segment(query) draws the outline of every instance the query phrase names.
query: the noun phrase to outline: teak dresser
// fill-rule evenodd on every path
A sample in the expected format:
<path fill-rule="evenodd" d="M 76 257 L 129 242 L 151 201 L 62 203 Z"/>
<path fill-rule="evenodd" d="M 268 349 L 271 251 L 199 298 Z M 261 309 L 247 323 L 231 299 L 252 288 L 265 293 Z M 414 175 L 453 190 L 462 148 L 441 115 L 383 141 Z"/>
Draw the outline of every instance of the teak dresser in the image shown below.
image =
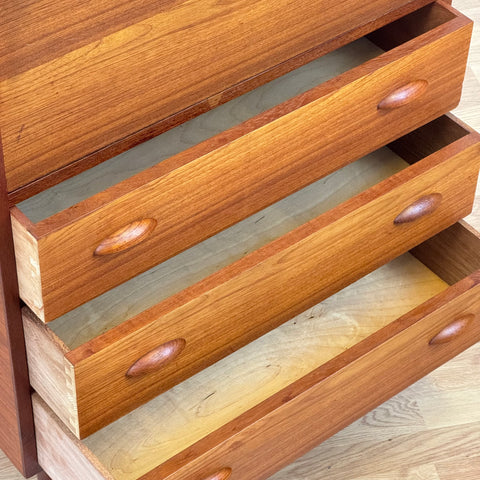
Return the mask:
<path fill-rule="evenodd" d="M 3 0 L 0 7 L 0 66 L 1 196 L 0 447 L 24 475 L 56 480 L 261 480 L 269 476 L 480 339 L 480 234 L 461 219 L 471 212 L 480 165 L 480 136 L 448 112 L 459 103 L 473 23 L 445 1 L 413 0 L 276 1 L 266 0 L 105 0 L 101 1 Z"/>

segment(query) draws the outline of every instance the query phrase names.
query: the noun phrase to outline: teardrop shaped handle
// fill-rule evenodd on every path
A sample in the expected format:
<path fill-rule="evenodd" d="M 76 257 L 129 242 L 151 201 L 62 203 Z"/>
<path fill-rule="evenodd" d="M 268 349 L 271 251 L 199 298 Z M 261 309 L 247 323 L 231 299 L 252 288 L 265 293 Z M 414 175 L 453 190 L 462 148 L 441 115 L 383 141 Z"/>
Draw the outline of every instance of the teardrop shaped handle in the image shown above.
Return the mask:
<path fill-rule="evenodd" d="M 156 219 L 148 218 L 133 222 L 123 227 L 115 232 L 110 236 L 104 239 L 95 250 L 94 255 L 99 256 L 106 256 L 124 251 L 144 241 L 152 232 L 157 224 Z"/>
<path fill-rule="evenodd" d="M 412 222 L 432 213 L 438 208 L 443 198 L 440 193 L 434 193 L 427 195 L 423 196 L 410 205 L 401 212 L 394 220 L 394 224 L 400 224 Z"/>
<path fill-rule="evenodd" d="M 224 468 L 218 472 L 207 477 L 203 480 L 226 480 L 230 477 L 232 473 L 232 469 L 228 467 Z"/>
<path fill-rule="evenodd" d="M 432 345 L 444 344 L 449 342 L 453 340 L 463 334 L 464 332 L 473 321 L 475 317 L 472 313 L 459 318 L 449 325 L 442 330 L 430 340 L 429 344 Z"/>
<path fill-rule="evenodd" d="M 415 100 L 424 94 L 428 86 L 428 82 L 424 80 L 415 80 L 395 90 L 382 100 L 378 105 L 378 110 L 392 110 L 406 105 Z"/>
<path fill-rule="evenodd" d="M 128 370 L 125 377 L 131 378 L 138 377 L 157 370 L 170 363 L 178 357 L 184 349 L 186 345 L 186 342 L 182 337 L 165 343 L 152 350 L 137 360 Z"/>

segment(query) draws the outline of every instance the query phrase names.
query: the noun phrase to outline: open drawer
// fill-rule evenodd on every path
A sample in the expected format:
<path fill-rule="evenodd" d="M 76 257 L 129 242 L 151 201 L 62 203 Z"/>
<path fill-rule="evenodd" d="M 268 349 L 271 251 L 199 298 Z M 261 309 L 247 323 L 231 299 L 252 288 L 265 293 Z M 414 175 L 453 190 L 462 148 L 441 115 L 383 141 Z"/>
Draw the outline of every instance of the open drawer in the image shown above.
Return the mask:
<path fill-rule="evenodd" d="M 81 437 L 88 435 L 302 312 L 467 215 L 472 207 L 480 161 L 479 135 L 460 125 L 453 117 L 443 116 L 389 145 L 353 163 L 160 265 L 48 324 L 42 322 L 26 308 L 24 315 L 25 332 L 31 384 L 75 434 Z"/>
<path fill-rule="evenodd" d="M 21 297 L 38 317 L 48 322 L 239 221 L 446 112 L 456 105 L 460 97 L 472 22 L 446 4 L 433 3 L 395 22 L 298 70 L 186 124 L 20 204 L 11 211 Z M 184 140 L 189 131 L 191 136 L 186 145 Z"/>
<path fill-rule="evenodd" d="M 468 347 L 480 340 L 480 270 L 471 271 L 480 267 L 480 235 L 462 224 L 456 224 L 416 249 L 396 259 L 309 310 L 91 436 L 82 442 L 73 437 L 37 395 L 33 398 L 40 464 L 53 480 L 113 479 L 118 480 L 150 479 L 189 480 L 264 479 L 336 432 Z"/>

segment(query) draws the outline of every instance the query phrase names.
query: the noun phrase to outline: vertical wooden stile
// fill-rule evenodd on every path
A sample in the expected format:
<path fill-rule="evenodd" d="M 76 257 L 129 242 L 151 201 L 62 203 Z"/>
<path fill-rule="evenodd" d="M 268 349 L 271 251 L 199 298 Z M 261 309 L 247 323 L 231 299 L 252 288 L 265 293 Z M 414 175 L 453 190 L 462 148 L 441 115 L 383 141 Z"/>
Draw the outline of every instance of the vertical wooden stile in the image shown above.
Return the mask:
<path fill-rule="evenodd" d="M 27 477 L 37 473 L 39 469 L 37 462 L 30 388 L 27 367 L 26 354 L 20 308 L 20 303 L 9 209 L 8 195 L 3 165 L 3 156 L 0 137 L 0 447 L 20 471 Z"/>

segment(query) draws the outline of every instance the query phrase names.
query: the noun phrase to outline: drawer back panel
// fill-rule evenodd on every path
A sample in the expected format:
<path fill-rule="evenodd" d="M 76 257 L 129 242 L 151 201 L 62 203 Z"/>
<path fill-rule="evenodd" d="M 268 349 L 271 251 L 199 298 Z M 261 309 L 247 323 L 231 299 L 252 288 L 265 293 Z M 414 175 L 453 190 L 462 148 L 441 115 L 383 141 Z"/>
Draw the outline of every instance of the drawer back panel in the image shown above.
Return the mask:
<path fill-rule="evenodd" d="M 25 2 L 2 0 L 0 8 L 0 94 L 2 114 L 0 118 L 8 188 L 12 192 L 46 175 L 89 155 L 101 155 L 102 149 L 134 134 L 137 141 L 146 138 L 140 132 L 208 98 L 206 110 L 223 101 L 222 92 L 275 67 L 361 25 L 371 24 L 370 31 L 378 26 L 378 17 L 408 4 L 411 9 L 426 4 L 428 0 L 375 0 L 353 4 L 353 0 L 328 3 L 309 0 L 301 2 L 258 0 L 144 0 L 120 1 L 32 0 Z"/>

